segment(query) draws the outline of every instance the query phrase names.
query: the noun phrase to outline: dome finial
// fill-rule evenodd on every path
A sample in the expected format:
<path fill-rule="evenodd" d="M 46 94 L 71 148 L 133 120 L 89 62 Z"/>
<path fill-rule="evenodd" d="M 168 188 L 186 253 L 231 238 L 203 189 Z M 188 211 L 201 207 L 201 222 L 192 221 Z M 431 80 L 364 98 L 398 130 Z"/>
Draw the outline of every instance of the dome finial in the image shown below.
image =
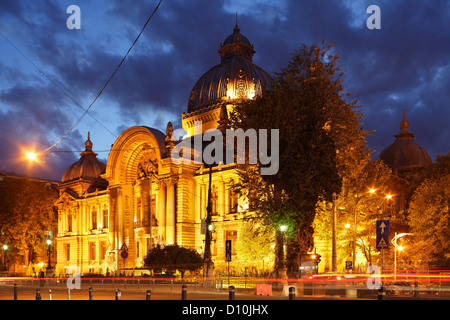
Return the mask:
<path fill-rule="evenodd" d="M 88 132 L 88 137 L 85 143 L 85 152 L 92 152 L 93 143 L 92 142 L 90 139 L 90 132 Z"/>
<path fill-rule="evenodd" d="M 238 26 L 238 14 L 236 11 L 236 23 L 235 27 L 233 31 L 235 32 L 239 32 L 240 30 Z"/>
<path fill-rule="evenodd" d="M 404 109 L 403 112 L 403 119 L 400 124 L 401 131 L 403 132 L 407 132 L 409 128 L 409 123 L 406 119 L 406 109 Z"/>
<path fill-rule="evenodd" d="M 409 122 L 410 121 L 406 120 L 406 110 L 403 110 L 403 118 L 401 122 L 400 123 L 400 128 L 401 130 L 399 134 L 398 134 L 394 136 L 398 139 L 413 139 L 415 135 L 411 132 L 409 130 Z"/>

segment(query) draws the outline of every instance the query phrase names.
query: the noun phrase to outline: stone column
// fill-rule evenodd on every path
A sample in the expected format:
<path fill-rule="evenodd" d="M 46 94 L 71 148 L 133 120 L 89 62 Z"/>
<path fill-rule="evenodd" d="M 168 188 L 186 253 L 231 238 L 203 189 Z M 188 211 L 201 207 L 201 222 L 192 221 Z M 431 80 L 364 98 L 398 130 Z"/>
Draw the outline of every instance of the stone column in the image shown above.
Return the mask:
<path fill-rule="evenodd" d="M 174 244 L 175 242 L 175 188 L 173 183 L 171 182 L 170 181 L 167 187 L 166 206 L 166 244 Z"/>
<path fill-rule="evenodd" d="M 162 241 L 165 241 L 166 237 L 166 187 L 163 183 L 159 185 L 159 190 L 157 195 L 158 211 L 158 233 Z"/>

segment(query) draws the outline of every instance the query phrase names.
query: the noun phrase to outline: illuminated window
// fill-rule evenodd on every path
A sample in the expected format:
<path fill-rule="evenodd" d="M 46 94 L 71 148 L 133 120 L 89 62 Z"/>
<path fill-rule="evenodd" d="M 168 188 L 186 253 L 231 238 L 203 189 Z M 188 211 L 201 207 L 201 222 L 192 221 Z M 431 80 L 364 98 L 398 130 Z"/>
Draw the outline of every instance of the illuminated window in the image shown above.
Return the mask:
<path fill-rule="evenodd" d="M 100 244 L 100 258 L 101 260 L 105 260 L 106 258 L 106 254 L 108 246 L 107 245 L 106 241 L 101 241 Z"/>
<path fill-rule="evenodd" d="M 108 228 L 108 209 L 105 207 L 102 212 L 103 221 L 102 222 L 103 228 Z"/>
<path fill-rule="evenodd" d="M 92 213 L 92 229 L 97 229 L 97 211 L 95 207 L 94 206 Z"/>
<path fill-rule="evenodd" d="M 96 258 L 96 249 L 95 242 L 89 242 L 89 260 L 95 260 Z"/>
<path fill-rule="evenodd" d="M 211 191 L 211 206 L 212 208 L 211 215 L 217 215 L 218 213 L 218 189 L 215 187 L 213 187 Z"/>
<path fill-rule="evenodd" d="M 70 211 L 69 212 L 67 218 L 68 218 L 67 221 L 67 230 L 68 232 L 72 232 L 72 215 Z"/>
<path fill-rule="evenodd" d="M 65 244 L 65 260 L 68 261 L 70 260 L 70 244 Z"/>

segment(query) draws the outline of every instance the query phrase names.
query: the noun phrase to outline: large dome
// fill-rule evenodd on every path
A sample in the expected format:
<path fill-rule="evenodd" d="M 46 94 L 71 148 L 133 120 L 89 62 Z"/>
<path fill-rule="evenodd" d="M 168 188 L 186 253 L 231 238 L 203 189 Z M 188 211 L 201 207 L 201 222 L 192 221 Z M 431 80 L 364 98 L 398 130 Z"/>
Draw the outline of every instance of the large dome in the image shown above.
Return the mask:
<path fill-rule="evenodd" d="M 414 141 L 414 133 L 409 131 L 409 123 L 406 119 L 405 111 L 403 114 L 403 119 L 400 124 L 401 132 L 395 136 L 396 138 L 395 142 L 386 148 L 380 153 L 379 158 L 381 160 L 392 169 L 401 172 L 419 170 L 432 164 L 432 160 L 426 151 Z"/>
<path fill-rule="evenodd" d="M 252 57 L 255 52 L 252 45 L 247 38 L 240 33 L 240 29 L 236 26 L 233 33 L 225 39 L 218 52 L 221 57 L 221 63 L 215 66 L 205 73 L 197 82 L 191 92 L 188 103 L 187 114 L 198 111 L 203 111 L 213 107 L 224 100 L 252 98 L 257 95 L 261 94 L 262 87 L 269 87 L 271 80 L 271 76 L 261 68 L 252 63 Z"/>
<path fill-rule="evenodd" d="M 70 182 L 80 180 L 97 181 L 100 175 L 105 172 L 106 165 L 97 159 L 97 154 L 91 150 L 93 145 L 90 139 L 90 134 L 88 134 L 88 138 L 85 144 L 85 151 L 80 153 L 80 159 L 69 167 L 65 172 L 62 178 L 62 183 Z"/>

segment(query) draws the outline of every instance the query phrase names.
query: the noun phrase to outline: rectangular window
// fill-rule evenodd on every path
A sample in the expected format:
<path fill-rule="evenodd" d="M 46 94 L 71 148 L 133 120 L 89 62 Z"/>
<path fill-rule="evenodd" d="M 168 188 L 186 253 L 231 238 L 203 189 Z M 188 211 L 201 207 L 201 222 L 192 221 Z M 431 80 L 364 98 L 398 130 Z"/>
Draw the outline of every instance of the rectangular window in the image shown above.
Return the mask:
<path fill-rule="evenodd" d="M 65 244 L 65 260 L 68 261 L 70 260 L 70 244 Z"/>
<path fill-rule="evenodd" d="M 212 207 L 211 215 L 217 215 L 218 213 L 218 189 L 214 187 L 213 187 L 211 191 L 211 209 Z"/>
<path fill-rule="evenodd" d="M 106 254 L 108 246 L 107 245 L 106 241 L 101 241 L 100 244 L 100 260 L 106 260 Z"/>
<path fill-rule="evenodd" d="M 72 232 L 72 215 L 69 211 L 67 223 L 67 230 L 68 232 Z"/>
<path fill-rule="evenodd" d="M 106 208 L 104 208 L 102 213 L 103 219 L 103 228 L 108 228 L 108 219 L 109 221 L 108 209 Z"/>
<path fill-rule="evenodd" d="M 90 242 L 89 245 L 89 260 L 95 260 L 96 258 L 96 249 L 95 242 Z"/>
<path fill-rule="evenodd" d="M 92 212 L 92 229 L 95 229 L 93 230 L 97 229 L 97 210 L 94 208 Z"/>

